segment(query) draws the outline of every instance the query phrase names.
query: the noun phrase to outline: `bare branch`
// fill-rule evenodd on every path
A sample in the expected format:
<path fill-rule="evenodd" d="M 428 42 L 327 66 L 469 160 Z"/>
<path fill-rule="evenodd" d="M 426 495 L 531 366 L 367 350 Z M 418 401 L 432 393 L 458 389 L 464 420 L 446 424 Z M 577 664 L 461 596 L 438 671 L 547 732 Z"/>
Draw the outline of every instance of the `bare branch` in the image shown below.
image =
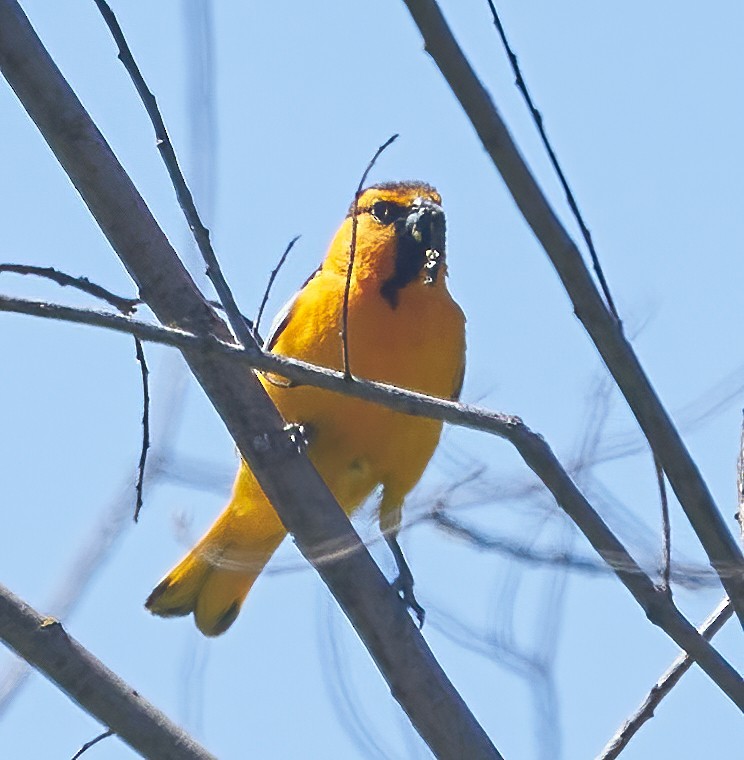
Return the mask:
<path fill-rule="evenodd" d="M 259 331 L 260 327 L 260 322 L 273 285 L 277 275 L 284 264 L 289 254 L 300 236 L 298 235 L 291 240 L 285 249 L 276 267 L 272 270 L 259 307 L 255 321 L 252 326 L 252 333 L 256 342 L 261 345 L 261 340 Z"/>
<path fill-rule="evenodd" d="M 139 338 L 135 336 L 136 357 L 141 369 L 141 374 L 143 394 L 142 437 L 141 451 L 138 466 L 138 473 L 136 485 L 136 502 L 134 514 L 134 522 L 138 521 L 143 502 L 143 493 L 147 455 L 150 444 L 149 421 L 150 400 L 149 387 L 149 373 L 142 344 Z"/>
<path fill-rule="evenodd" d="M 211 243 L 209 231 L 202 222 L 187 184 L 181 170 L 155 97 L 148 87 L 133 56 L 115 15 L 105 0 L 94 0 L 119 49 L 119 58 L 133 82 L 155 131 L 157 147 L 163 160 L 176 193 L 177 199 L 185 216 L 201 254 L 207 266 L 206 273 L 212 282 L 223 306 L 230 325 L 235 335 L 243 345 L 250 345 L 253 341 L 251 332 L 243 317 L 231 291 L 223 275 Z"/>
<path fill-rule="evenodd" d="M 576 246 L 552 209 L 519 152 L 490 96 L 476 75 L 452 34 L 435 0 L 404 0 L 425 41 L 425 49 L 432 57 L 468 116 L 486 151 L 501 174 L 518 207 L 548 255 L 574 305 L 574 311 L 586 329 L 625 398 L 662 466 L 676 495 L 730 598 L 740 621 L 744 626 L 744 557 L 720 513 L 696 465 L 617 322 L 607 309 Z M 730 568 L 739 568 L 738 572 L 730 573 Z"/>
<path fill-rule="evenodd" d="M 237 361 L 221 352 L 185 349 L 184 357 L 225 423 L 240 452 L 303 554 L 313 563 L 320 547 L 330 540 L 358 550 L 331 563 L 317 563 L 317 569 L 352 622 L 387 681 L 392 692 L 435 755 L 446 757 L 493 758 L 501 757 L 442 670 L 395 593 L 358 538 L 346 517 L 271 403 L 260 382 Z M 226 326 L 211 309 L 183 266 L 126 173 L 49 56 L 15 0 L 0 0 L 0 68 L 42 133 L 111 244 L 138 285 L 141 295 L 162 323 L 227 342 L 232 339 Z M 241 316 L 238 321 L 245 329 L 237 336 L 257 352 L 255 344 Z"/>
<path fill-rule="evenodd" d="M 692 660 L 685 654 L 680 654 L 665 673 L 658 680 L 644 701 L 610 741 L 596 760 L 614 760 L 625 748 L 630 740 L 645 722 L 652 718 L 656 709 L 662 700 L 671 690 L 692 665 Z M 723 599 L 718 606 L 698 630 L 708 640 L 712 639 L 715 634 L 720 630 L 733 613 L 733 609 L 728 599 Z"/>
<path fill-rule="evenodd" d="M 662 568 L 661 589 L 671 596 L 672 592 L 670 583 L 671 565 L 671 528 L 668 501 L 664 473 L 658 460 L 654 455 L 654 464 L 657 480 L 659 492 L 661 508 L 662 536 Z"/>
<path fill-rule="evenodd" d="M 546 132 L 542 115 L 534 103 L 528 89 L 518 62 L 517 57 L 508 41 L 504 27 L 492 0 L 487 0 L 496 29 L 500 37 L 515 76 L 515 84 L 520 91 L 525 101 L 542 140 L 544 146 L 566 196 L 569 206 L 578 224 L 590 255 L 595 273 L 599 282 L 608 307 L 621 329 L 621 321 L 612 297 L 595 248 L 591 234 L 578 207 L 577 202 L 550 142 Z"/>
<path fill-rule="evenodd" d="M 77 760 L 89 749 L 101 741 L 116 734 L 111 730 L 108 730 L 103 732 L 91 740 L 82 745 L 82 747 L 72 756 L 71 760 Z"/>
<path fill-rule="evenodd" d="M 131 315 L 142 302 L 140 299 L 126 298 L 115 294 L 103 287 L 92 282 L 85 277 L 74 277 L 51 267 L 43 267 L 30 265 L 6 263 L 0 265 L 0 272 L 10 272 L 23 275 L 31 275 L 49 279 L 62 286 L 69 286 L 92 295 L 105 301 L 124 314 Z"/>
<path fill-rule="evenodd" d="M 0 584 L 0 638 L 22 657 L 55 683 L 83 708 L 118 735 L 123 741 L 142 755 L 159 760 L 215 760 L 213 756 L 192 739 L 70 636 L 56 619 L 42 617 Z"/>
<path fill-rule="evenodd" d="M 635 598 L 653 624 L 660 627 L 679 645 L 686 650 L 740 708 L 744 710 L 744 684 L 734 669 L 697 632 L 672 603 L 667 594 L 656 587 L 592 507 L 563 468 L 544 439 L 526 426 L 518 417 L 476 408 L 375 382 L 357 379 L 350 384 L 343 373 L 314 366 L 295 360 L 222 342 L 212 336 L 201 337 L 169 328 L 159 327 L 120 316 L 4 297 L 0 295 L 0 309 L 58 318 L 64 315 L 75 321 L 85 321 L 136 334 L 143 340 L 157 339 L 178 347 L 189 357 L 202 353 L 206 360 L 216 354 L 228 354 L 257 369 L 286 377 L 294 382 L 305 383 L 382 404 L 408 414 L 438 419 L 496 435 L 511 442 L 525 461 Z M 338 559 L 352 555 L 360 549 L 359 539 L 330 539 L 319 534 L 312 563 L 317 567 L 330 566 Z M 330 551 L 334 551 L 332 559 L 327 559 Z"/>
<path fill-rule="evenodd" d="M 370 172 L 380 155 L 398 138 L 399 134 L 393 134 L 386 142 L 379 146 L 375 153 L 368 163 L 362 175 L 354 196 L 351 213 L 352 219 L 352 225 L 349 255 L 343 299 L 342 318 L 342 327 L 341 331 L 344 374 L 349 381 L 353 378 L 350 368 L 350 363 L 348 333 L 348 306 L 353 268 L 355 260 L 358 222 L 358 201 Z"/>

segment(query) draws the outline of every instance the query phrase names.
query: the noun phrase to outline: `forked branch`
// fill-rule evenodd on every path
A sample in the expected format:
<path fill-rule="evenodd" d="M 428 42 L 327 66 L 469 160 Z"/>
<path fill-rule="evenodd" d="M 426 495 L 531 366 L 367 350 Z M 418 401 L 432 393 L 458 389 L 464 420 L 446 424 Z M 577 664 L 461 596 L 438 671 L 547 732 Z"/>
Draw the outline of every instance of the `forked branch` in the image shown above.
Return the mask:
<path fill-rule="evenodd" d="M 723 585 L 744 627 L 744 558 L 741 550 L 722 517 L 697 467 L 616 319 L 608 310 L 575 244 L 547 200 L 521 155 L 491 97 L 478 78 L 448 26 L 435 0 L 404 0 L 422 35 L 425 46 L 464 110 L 490 158 L 501 175 L 514 200 L 543 247 L 572 301 L 576 315 L 586 329 L 637 420 L 714 568 L 718 571 Z"/>

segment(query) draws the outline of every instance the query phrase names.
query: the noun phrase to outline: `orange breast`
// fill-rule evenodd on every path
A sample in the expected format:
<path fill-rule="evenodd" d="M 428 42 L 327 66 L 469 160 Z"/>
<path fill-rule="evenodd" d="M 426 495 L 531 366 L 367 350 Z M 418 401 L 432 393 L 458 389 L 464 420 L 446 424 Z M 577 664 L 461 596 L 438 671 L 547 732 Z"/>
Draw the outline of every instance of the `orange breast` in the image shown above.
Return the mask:
<path fill-rule="evenodd" d="M 420 477 L 438 442 L 442 423 L 400 414 L 378 405 L 307 386 L 286 388 L 263 382 L 286 421 L 308 424 L 311 444 L 309 453 L 319 471 L 344 507 L 350 510 L 379 484 L 406 493 Z M 415 282 L 403 290 L 396 309 L 380 296 L 376 282 L 354 283 L 349 300 L 349 348 L 351 372 L 357 377 L 375 380 L 445 398 L 451 397 L 459 382 L 464 362 L 464 316 L 447 291 L 443 278 L 434 287 Z M 334 369 L 342 369 L 341 316 L 344 278 L 333 272 L 322 272 L 306 285 L 294 306 L 289 322 L 272 349 L 278 353 Z"/>

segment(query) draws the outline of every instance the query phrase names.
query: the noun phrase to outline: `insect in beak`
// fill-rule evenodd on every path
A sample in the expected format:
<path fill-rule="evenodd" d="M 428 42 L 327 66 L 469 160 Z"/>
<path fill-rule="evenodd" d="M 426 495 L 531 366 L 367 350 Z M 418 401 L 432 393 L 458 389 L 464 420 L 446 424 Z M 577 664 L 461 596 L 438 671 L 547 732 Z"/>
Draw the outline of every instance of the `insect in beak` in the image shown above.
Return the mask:
<path fill-rule="evenodd" d="M 436 281 L 440 266 L 444 259 L 446 226 L 444 213 L 440 205 L 428 199 L 418 197 L 413 203 L 410 212 L 405 221 L 405 228 L 408 235 L 415 243 L 421 252 L 423 270 L 425 271 L 424 284 L 433 285 Z"/>

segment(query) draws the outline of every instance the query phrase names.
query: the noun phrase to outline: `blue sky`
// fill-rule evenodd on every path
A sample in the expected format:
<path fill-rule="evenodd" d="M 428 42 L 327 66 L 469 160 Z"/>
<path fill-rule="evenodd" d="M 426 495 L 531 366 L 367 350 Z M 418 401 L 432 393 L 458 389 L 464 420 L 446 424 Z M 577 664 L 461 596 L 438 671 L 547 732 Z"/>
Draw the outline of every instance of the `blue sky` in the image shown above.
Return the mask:
<path fill-rule="evenodd" d="M 369 156 L 394 132 L 401 137 L 381 158 L 370 180 L 420 178 L 439 187 L 447 213 L 451 289 L 468 316 L 468 364 L 463 399 L 522 416 L 566 462 L 601 460 L 580 474 L 582 489 L 651 573 L 658 563 L 658 505 L 652 461 L 620 396 L 600 383 L 605 373 L 560 284 L 423 45 L 403 3 L 212 3 L 215 138 L 204 131 L 205 99 L 192 106 L 194 73 L 205 61 L 195 0 L 112 4 L 163 113 L 240 304 L 254 314 L 269 273 L 290 238 L 303 235 L 278 281 L 267 312 L 274 313 L 317 264 L 342 217 Z M 142 393 L 131 340 L 91 329 L 1 314 L 0 459 L 3 487 L 0 581 L 46 613 L 84 546 L 101 543 L 97 526 L 123 527 L 67 622 L 69 631 L 156 705 L 181 722 L 221 758 L 424 758 L 427 754 L 329 594 L 289 541 L 281 548 L 226 637 L 200 640 L 190 621 L 152 619 L 141 606 L 150 589 L 222 507 L 237 463 L 233 445 L 215 413 L 173 352 L 150 347 L 155 431 L 163 439 L 164 473 L 152 481 L 139 525 L 115 518 L 131 512 Z M 606 3 L 499 3 L 512 42 L 591 230 L 627 331 L 661 397 L 673 414 L 727 520 L 736 504 L 735 469 L 744 394 L 744 360 L 740 354 L 744 157 L 740 134 L 743 7 L 731 0 L 704 10 L 690 2 Z M 506 758 L 591 758 L 598 752 L 677 653 L 671 641 L 650 625 L 618 580 L 534 567 L 472 548 L 417 519 L 443 494 L 454 516 L 492 537 L 593 558 L 591 550 L 532 479 L 508 443 L 452 428 L 410 502 L 403 542 L 428 617 L 424 635 L 459 690 Z M 3 260 L 52 266 L 133 295 L 127 275 L 10 89 L 0 86 Z M 153 142 L 153 134 L 92 1 L 22 2 L 45 44 L 126 167 L 172 241 L 199 275 L 190 240 Z M 626 758 L 732 756 L 744 737 L 739 712 L 694 668 L 625 751 Z M 448 1 L 441 6 L 529 162 L 570 231 L 574 225 L 521 101 L 485 4 Z M 0 719 L 0 750 L 8 757 L 67 757 L 100 730 L 95 722 L 43 679 L 35 675 Z M 2 274 L 0 291 L 88 306 L 91 300 L 48 284 Z M 677 504 L 672 502 L 673 545 L 676 557 L 702 566 L 703 555 Z M 697 624 L 723 594 L 710 585 L 675 591 L 682 610 Z M 734 664 L 744 668 L 740 634 L 732 622 L 715 641 Z M 90 749 L 90 758 L 129 758 L 133 753 L 114 739 Z M 364 537 L 376 539 L 370 506 L 355 519 Z M 372 552 L 391 577 L 393 560 L 374 542 Z M 1 654 L 0 682 L 12 659 Z"/>

